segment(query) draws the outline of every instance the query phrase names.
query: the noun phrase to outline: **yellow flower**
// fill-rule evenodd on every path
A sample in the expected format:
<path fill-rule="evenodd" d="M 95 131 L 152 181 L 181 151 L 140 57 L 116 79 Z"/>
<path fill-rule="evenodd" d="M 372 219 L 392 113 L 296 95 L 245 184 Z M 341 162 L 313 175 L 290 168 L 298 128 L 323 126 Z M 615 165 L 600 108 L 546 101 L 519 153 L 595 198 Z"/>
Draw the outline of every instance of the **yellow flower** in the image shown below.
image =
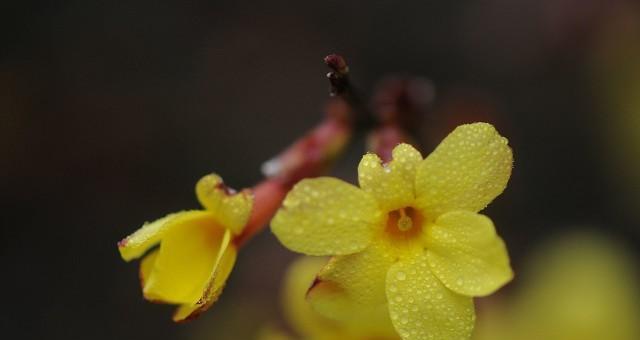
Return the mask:
<path fill-rule="evenodd" d="M 322 269 L 306 296 L 316 310 L 326 316 L 372 331 L 386 329 L 392 324 L 403 339 L 468 339 L 472 332 L 475 316 L 472 297 L 490 294 L 509 281 L 513 276 L 505 246 L 489 218 L 478 213 L 504 190 L 512 170 L 512 153 L 505 138 L 501 137 L 489 123 L 475 123 L 458 127 L 424 161 L 418 151 L 406 144 L 400 144 L 392 152 L 393 160 L 384 165 L 375 154 L 365 154 L 358 167 L 360 188 L 334 178 L 320 178 L 304 180 L 297 184 L 286 198 L 281 209 L 272 221 L 272 231 L 285 246 L 295 251 L 310 255 L 334 255 L 331 261 Z"/>
<path fill-rule="evenodd" d="M 601 235 L 590 232 L 574 232 L 554 239 L 535 251 L 534 255 L 525 265 L 519 279 L 518 291 L 510 291 L 509 297 L 494 301 L 487 301 L 480 314 L 478 327 L 474 333 L 475 340 L 626 340 L 640 340 L 640 267 L 633 255 L 621 244 Z"/>
<path fill-rule="evenodd" d="M 196 185 L 196 194 L 204 209 L 178 212 L 144 225 L 138 230 L 118 243 L 120 254 L 126 262 L 146 254 L 140 265 L 140 277 L 144 296 L 147 300 L 180 305 L 172 318 L 176 321 L 182 321 L 196 316 L 210 307 L 218 298 L 234 264 L 237 250 L 232 238 L 241 232 L 248 220 L 253 204 L 253 197 L 249 191 L 236 193 L 225 187 L 219 175 L 211 174 L 202 178 Z M 159 244 L 159 249 L 148 250 Z"/>
<path fill-rule="evenodd" d="M 305 299 L 306 292 L 315 279 L 316 274 L 327 262 L 327 258 L 311 257 L 303 257 L 296 260 L 289 268 L 284 280 L 283 302 L 285 318 L 296 333 L 300 335 L 302 339 L 315 340 L 391 340 L 399 339 L 391 327 L 384 333 L 378 333 L 356 329 L 351 329 L 349 324 L 340 323 L 335 320 L 327 318 L 313 310 Z M 259 339 L 275 339 L 275 335 L 285 339 L 285 335 L 273 329 L 266 329 Z"/>

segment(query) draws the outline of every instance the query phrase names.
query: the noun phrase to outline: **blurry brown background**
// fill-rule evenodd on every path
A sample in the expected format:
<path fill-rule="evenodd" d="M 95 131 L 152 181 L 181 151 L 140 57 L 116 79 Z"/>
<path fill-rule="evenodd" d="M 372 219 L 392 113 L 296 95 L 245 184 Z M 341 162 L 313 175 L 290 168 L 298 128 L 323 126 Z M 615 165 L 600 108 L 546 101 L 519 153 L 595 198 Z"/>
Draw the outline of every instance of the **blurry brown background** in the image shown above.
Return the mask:
<path fill-rule="evenodd" d="M 0 194 L 2 206 L 2 264 L 3 310 L 0 324 L 4 338 L 77 339 L 246 339 L 268 322 L 278 322 L 280 277 L 293 254 L 282 248 L 268 230 L 242 251 L 222 299 L 211 311 L 193 323 L 175 326 L 170 320 L 172 308 L 143 302 L 137 279 L 137 264 L 126 264 L 119 258 L 115 243 L 146 221 L 176 210 L 198 207 L 192 188 L 198 177 L 215 170 L 233 187 L 250 186 L 260 179 L 259 166 L 320 119 L 328 88 L 322 57 L 338 51 L 349 61 L 354 82 L 368 95 L 384 75 L 407 74 L 429 78 L 438 92 L 425 128 L 424 143 L 431 148 L 458 123 L 482 120 L 493 122 L 514 147 L 516 164 L 508 190 L 487 210 L 508 244 L 516 272 L 521 259 L 540 241 L 566 228 L 591 227 L 619 239 L 638 254 L 639 235 L 637 199 L 640 188 L 639 172 L 640 108 L 620 110 L 606 90 L 638 59 L 638 9 L 631 1 L 559 0 L 414 1 L 410 2 L 368 1 L 280 1 L 246 2 L 133 0 L 124 2 L 72 1 L 15 1 L 0 5 Z M 353 181 L 363 145 L 359 140 L 336 169 L 334 174 Z"/>

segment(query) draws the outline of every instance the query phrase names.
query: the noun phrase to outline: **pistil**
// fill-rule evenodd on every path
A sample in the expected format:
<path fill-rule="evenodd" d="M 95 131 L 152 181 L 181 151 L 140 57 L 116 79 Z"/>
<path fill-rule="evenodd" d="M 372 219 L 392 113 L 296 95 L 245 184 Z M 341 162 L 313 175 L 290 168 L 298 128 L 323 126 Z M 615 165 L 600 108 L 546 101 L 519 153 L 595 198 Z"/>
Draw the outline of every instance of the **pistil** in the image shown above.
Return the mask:
<path fill-rule="evenodd" d="M 397 222 L 397 226 L 400 231 L 406 231 L 412 228 L 413 226 L 413 221 L 411 217 L 407 215 L 404 208 L 403 208 L 399 210 L 399 212 L 400 216 Z"/>

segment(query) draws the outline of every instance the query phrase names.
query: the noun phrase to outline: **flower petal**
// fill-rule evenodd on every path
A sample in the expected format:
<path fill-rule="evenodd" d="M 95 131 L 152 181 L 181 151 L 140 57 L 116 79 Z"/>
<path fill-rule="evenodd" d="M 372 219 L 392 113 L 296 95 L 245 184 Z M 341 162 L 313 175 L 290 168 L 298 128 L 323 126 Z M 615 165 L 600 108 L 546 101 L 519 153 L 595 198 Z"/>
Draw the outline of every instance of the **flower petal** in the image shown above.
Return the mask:
<path fill-rule="evenodd" d="M 357 332 L 382 335 L 393 335 L 395 332 L 389 317 L 385 291 L 385 283 L 387 270 L 394 260 L 387 252 L 383 251 L 382 245 L 375 243 L 361 252 L 349 255 L 333 257 L 329 262 L 319 273 L 314 283 L 307 293 L 307 299 L 315 310 L 325 317 L 337 320 Z"/>
<path fill-rule="evenodd" d="M 512 170 L 512 152 L 505 137 L 500 136 L 492 125 L 485 123 L 474 123 L 466 125 L 459 126 L 443 140 L 439 146 L 418 166 L 416 177 L 416 193 L 418 207 L 433 219 L 446 212 L 456 210 L 480 211 L 505 189 Z"/>
<path fill-rule="evenodd" d="M 140 261 L 139 274 L 140 282 L 143 289 L 144 289 L 146 283 L 151 274 L 151 272 L 155 264 L 156 259 L 159 252 L 158 250 L 154 250 L 148 254 Z"/>
<path fill-rule="evenodd" d="M 210 212 L 205 212 L 197 217 L 181 221 L 172 226 L 164 235 L 154 266 L 145 284 L 144 291 L 145 298 L 154 301 L 160 301 L 179 304 L 195 304 L 201 297 L 208 283 L 211 273 L 215 269 L 217 258 L 226 230 L 218 225 Z"/>
<path fill-rule="evenodd" d="M 290 266 L 285 277 L 285 283 L 283 297 L 284 313 L 287 320 L 292 327 L 296 332 L 305 338 L 311 338 L 315 335 L 335 331 L 337 324 L 314 311 L 309 303 L 305 299 L 309 286 L 313 283 L 317 273 L 326 265 L 328 259 L 320 257 L 307 257 L 306 256 L 298 259 Z"/>
<path fill-rule="evenodd" d="M 471 298 L 459 295 L 446 288 L 431 272 L 428 266 L 426 254 L 423 253 L 412 258 L 399 261 L 392 266 L 388 272 L 386 290 L 392 322 L 403 340 L 442 339 L 469 339 L 473 329 L 475 318 L 473 302 Z"/>
<path fill-rule="evenodd" d="M 188 220 L 192 218 L 198 218 L 203 212 L 198 210 L 173 213 L 168 215 L 155 221 L 146 223 L 139 229 L 130 235 L 118 242 L 118 247 L 122 258 L 126 261 L 130 261 L 143 255 L 150 248 L 157 245 L 167 230 L 176 224 L 183 223 L 180 221 Z"/>
<path fill-rule="evenodd" d="M 427 256 L 431 268 L 438 278 L 450 289 L 460 294 L 470 296 L 488 296 L 513 278 L 513 273 L 509 263 L 509 259 L 505 245 L 501 238 L 497 235 L 492 221 L 487 216 L 465 211 L 457 211 L 444 214 L 437 219 L 434 225 L 430 226 L 426 234 Z"/>
<path fill-rule="evenodd" d="M 250 190 L 243 190 L 237 193 L 233 190 L 225 186 L 221 177 L 215 174 L 210 174 L 201 178 L 196 185 L 196 194 L 201 204 L 208 210 L 214 213 L 218 222 L 226 228 L 230 229 L 235 234 L 239 234 L 246 224 L 250 215 L 253 205 L 253 196 Z"/>
<path fill-rule="evenodd" d="M 284 246 L 294 251 L 310 255 L 339 255 L 355 253 L 365 248 L 371 241 L 374 226 L 380 223 L 381 217 L 374 199 L 371 195 L 350 184 L 334 178 L 322 177 L 302 180 L 287 194 L 282 207 L 271 222 L 272 231 Z"/>
<path fill-rule="evenodd" d="M 216 258 L 216 262 L 200 299 L 194 304 L 185 304 L 180 306 L 173 315 L 173 320 L 177 322 L 186 321 L 194 318 L 210 308 L 217 300 L 221 294 L 227 280 L 235 263 L 237 253 L 237 249 L 231 242 L 231 232 L 226 229 L 218 254 Z"/>
<path fill-rule="evenodd" d="M 261 327 L 258 332 L 255 338 L 257 340 L 299 340 L 290 334 L 281 328 L 272 324 L 268 324 Z"/>
<path fill-rule="evenodd" d="M 392 152 L 392 160 L 387 164 L 383 165 L 380 159 L 377 155 L 371 153 L 364 155 L 358 167 L 359 182 L 360 186 L 363 190 L 371 193 L 376 199 L 383 210 L 389 211 L 408 206 L 412 204 L 415 198 L 414 187 L 416 169 L 422 160 L 421 154 L 414 148 L 411 145 L 402 143 L 395 147 Z"/>

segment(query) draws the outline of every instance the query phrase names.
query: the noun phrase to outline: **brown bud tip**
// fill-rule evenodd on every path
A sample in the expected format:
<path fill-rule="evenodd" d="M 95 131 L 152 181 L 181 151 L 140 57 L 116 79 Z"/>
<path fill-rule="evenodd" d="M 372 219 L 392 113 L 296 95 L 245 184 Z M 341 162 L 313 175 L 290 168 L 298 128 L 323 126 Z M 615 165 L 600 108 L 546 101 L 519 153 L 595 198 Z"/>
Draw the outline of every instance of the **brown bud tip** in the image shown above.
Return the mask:
<path fill-rule="evenodd" d="M 120 240 L 117 244 L 118 247 L 121 248 L 125 247 L 128 242 L 128 238 L 123 238 L 125 239 Z"/>
<path fill-rule="evenodd" d="M 339 55 L 335 54 L 331 54 L 327 56 L 324 59 L 325 64 L 332 69 L 332 70 L 341 74 L 345 74 L 348 73 L 349 69 L 347 64 L 343 57 Z"/>

